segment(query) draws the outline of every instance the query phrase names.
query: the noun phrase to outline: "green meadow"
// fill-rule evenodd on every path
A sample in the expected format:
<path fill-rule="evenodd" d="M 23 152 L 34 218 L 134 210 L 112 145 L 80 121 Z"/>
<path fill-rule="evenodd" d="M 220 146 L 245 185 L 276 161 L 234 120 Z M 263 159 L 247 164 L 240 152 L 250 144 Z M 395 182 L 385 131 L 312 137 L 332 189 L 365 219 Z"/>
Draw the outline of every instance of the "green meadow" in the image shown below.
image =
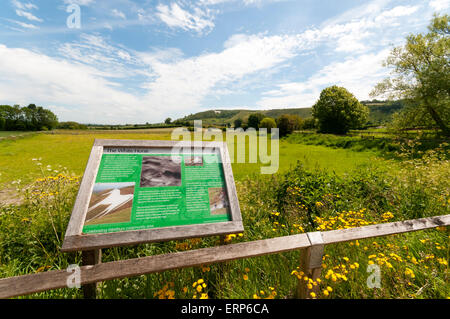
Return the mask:
<path fill-rule="evenodd" d="M 26 134 L 30 134 L 29 132 L 13 131 L 0 131 L 0 138 L 15 136 L 20 136 Z"/>
<path fill-rule="evenodd" d="M 153 130 L 132 130 L 123 132 L 99 131 L 90 132 L 78 131 L 72 132 L 68 131 L 58 131 L 54 134 L 44 133 L 35 134 L 15 139 L 5 139 L 0 142 L 0 184 L 20 180 L 24 183 L 28 183 L 41 176 L 51 174 L 55 171 L 68 171 L 77 175 L 83 174 L 93 143 L 95 139 L 130 139 L 169 140 L 171 130 L 163 129 L 155 129 Z M 287 140 L 281 139 L 280 147 L 279 172 L 284 172 L 299 162 L 309 169 L 324 170 L 341 174 L 348 172 L 359 166 L 379 161 L 377 155 L 371 151 L 354 152 L 350 150 L 340 149 L 335 149 L 319 145 L 307 145 L 296 143 L 291 143 Z M 236 158 L 232 166 L 234 175 L 237 180 L 244 178 L 250 174 L 259 174 L 261 166 L 266 165 L 259 162 L 255 163 L 238 163 Z M 248 160 L 248 140 L 246 140 L 246 152 Z"/>
<path fill-rule="evenodd" d="M 261 163 L 236 163 L 232 165 L 245 229 L 244 233 L 229 235 L 224 238 L 226 243 L 243 242 L 320 230 L 324 231 L 447 214 L 450 208 L 450 170 L 448 144 L 420 151 L 420 141 L 406 141 L 399 146 L 393 141 L 382 144 L 355 138 L 294 134 L 280 141 L 280 160 L 278 173 L 271 175 L 260 175 Z M 319 286 L 318 293 L 309 297 L 316 298 L 450 298 L 450 287 L 448 283 L 449 241 L 449 228 L 442 228 L 325 246 L 320 280 L 305 279 L 299 268 L 299 252 L 297 251 L 139 276 L 104 282 L 99 285 L 98 298 L 157 298 L 162 299 L 183 298 L 294 298 L 298 280 L 307 280 L 310 287 Z M 0 205 L 0 278 L 67 268 L 70 264 L 81 263 L 81 254 L 62 254 L 60 249 L 82 175 L 95 138 L 132 139 L 170 139 L 170 129 L 131 131 L 56 131 L 0 140 L 0 184 L 11 193 L 7 196 L 19 196 L 21 200 L 14 204 Z M 211 237 L 106 249 L 102 251 L 104 262 L 220 245 L 220 237 Z M 65 288 L 34 294 L 20 298 L 82 298 L 82 290 Z M 378 265 L 381 275 L 379 288 L 368 287 L 368 265 Z M 250 149 L 247 141 L 244 149 Z"/>

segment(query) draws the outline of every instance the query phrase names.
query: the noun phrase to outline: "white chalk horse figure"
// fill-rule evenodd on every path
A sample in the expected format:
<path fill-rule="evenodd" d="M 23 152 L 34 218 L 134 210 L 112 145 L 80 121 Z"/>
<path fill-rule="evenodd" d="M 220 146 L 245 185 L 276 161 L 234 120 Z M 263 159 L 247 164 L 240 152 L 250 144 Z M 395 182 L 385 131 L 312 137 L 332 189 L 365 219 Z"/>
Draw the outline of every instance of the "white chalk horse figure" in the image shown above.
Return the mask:
<path fill-rule="evenodd" d="M 108 214 L 112 211 L 126 204 L 133 199 L 133 194 L 121 195 L 120 189 L 114 189 L 104 195 L 108 196 L 93 206 L 89 208 L 88 212 L 93 210 L 100 206 L 104 205 L 109 206 L 103 210 L 93 217 L 85 221 L 87 222 L 94 219 L 100 218 Z"/>

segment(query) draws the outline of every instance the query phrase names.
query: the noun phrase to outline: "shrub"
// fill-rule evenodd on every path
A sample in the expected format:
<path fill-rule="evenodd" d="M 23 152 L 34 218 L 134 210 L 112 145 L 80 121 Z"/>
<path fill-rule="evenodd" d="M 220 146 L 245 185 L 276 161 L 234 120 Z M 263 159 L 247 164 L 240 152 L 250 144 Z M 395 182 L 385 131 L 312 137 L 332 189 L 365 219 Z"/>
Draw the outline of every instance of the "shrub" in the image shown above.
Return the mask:
<path fill-rule="evenodd" d="M 264 115 L 260 113 L 254 113 L 249 115 L 247 122 L 248 127 L 251 127 L 257 129 L 259 128 L 260 123 L 264 117 Z"/>
<path fill-rule="evenodd" d="M 320 98 L 312 108 L 313 116 L 318 122 L 319 131 L 325 133 L 345 134 L 351 129 L 359 128 L 368 121 L 368 108 L 360 103 L 352 94 L 342 87 L 333 86 L 323 90 L 320 95 Z"/>
<path fill-rule="evenodd" d="M 234 128 L 238 128 L 242 127 L 243 122 L 242 119 L 239 118 L 235 120 L 234 123 Z"/>
<path fill-rule="evenodd" d="M 260 128 L 264 128 L 268 129 L 269 133 L 272 128 L 277 128 L 275 120 L 272 118 L 266 117 L 260 122 L 259 127 Z"/>
<path fill-rule="evenodd" d="M 302 120 L 299 116 L 295 115 L 291 115 L 285 114 L 278 117 L 276 123 L 279 130 L 280 137 L 282 137 L 292 133 L 294 131 L 300 129 L 302 124 Z"/>

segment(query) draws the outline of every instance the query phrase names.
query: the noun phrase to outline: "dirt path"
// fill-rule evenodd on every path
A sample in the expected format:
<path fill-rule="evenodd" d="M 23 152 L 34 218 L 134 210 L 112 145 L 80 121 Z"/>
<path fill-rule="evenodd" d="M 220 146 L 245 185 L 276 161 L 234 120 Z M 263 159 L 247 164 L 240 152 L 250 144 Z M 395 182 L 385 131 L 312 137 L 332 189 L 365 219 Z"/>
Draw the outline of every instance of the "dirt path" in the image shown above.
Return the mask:
<path fill-rule="evenodd" d="M 3 206 L 14 205 L 18 205 L 22 203 L 23 199 L 24 198 L 21 198 L 19 194 L 17 194 L 16 190 L 12 188 L 3 188 L 5 189 L 0 189 L 0 206 L 5 205 Z"/>

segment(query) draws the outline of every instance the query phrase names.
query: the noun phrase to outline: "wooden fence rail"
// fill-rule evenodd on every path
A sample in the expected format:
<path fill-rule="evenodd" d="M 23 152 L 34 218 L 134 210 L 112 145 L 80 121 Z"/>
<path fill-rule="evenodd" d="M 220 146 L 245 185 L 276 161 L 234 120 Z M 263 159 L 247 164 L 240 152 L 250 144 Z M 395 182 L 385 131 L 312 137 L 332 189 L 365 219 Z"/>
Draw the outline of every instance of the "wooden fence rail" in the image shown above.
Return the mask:
<path fill-rule="evenodd" d="M 325 245 L 368 238 L 391 235 L 450 225 L 450 215 L 433 217 L 381 224 L 331 231 L 307 233 L 254 241 L 226 245 L 180 252 L 110 262 L 80 267 L 80 273 L 81 285 L 91 284 L 102 281 L 170 270 L 197 266 L 290 251 L 295 250 L 302 250 L 302 257 L 300 263 L 303 270 L 315 277 L 320 276 L 320 269 L 323 249 Z M 0 279 L 0 298 L 7 298 L 30 294 L 43 291 L 67 287 L 67 279 L 72 274 L 64 270 L 55 270 L 46 272 Z M 298 292 L 298 297 L 306 297 L 305 290 L 300 280 Z"/>

